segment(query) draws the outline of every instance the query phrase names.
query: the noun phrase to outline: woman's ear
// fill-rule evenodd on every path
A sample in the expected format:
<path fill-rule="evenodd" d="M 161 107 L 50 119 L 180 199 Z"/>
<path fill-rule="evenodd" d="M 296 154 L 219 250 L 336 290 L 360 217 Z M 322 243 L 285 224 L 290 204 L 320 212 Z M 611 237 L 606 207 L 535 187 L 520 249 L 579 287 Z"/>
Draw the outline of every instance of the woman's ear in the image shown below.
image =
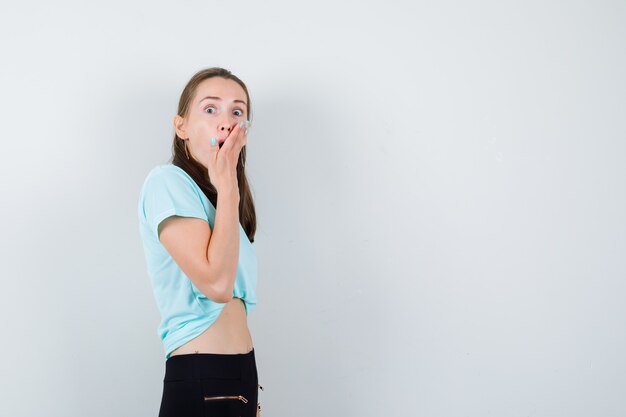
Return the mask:
<path fill-rule="evenodd" d="M 180 116 L 175 114 L 173 122 L 176 133 L 178 137 L 182 139 L 186 139 L 188 138 L 185 131 L 185 120 Z"/>

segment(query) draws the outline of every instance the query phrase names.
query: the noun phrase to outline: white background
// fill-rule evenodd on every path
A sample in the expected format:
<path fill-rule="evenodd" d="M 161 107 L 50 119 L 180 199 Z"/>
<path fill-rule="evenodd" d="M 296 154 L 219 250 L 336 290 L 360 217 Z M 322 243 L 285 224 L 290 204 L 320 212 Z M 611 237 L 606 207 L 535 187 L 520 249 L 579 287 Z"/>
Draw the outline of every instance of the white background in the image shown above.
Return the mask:
<path fill-rule="evenodd" d="M 146 172 L 170 159 L 174 116 L 183 86 L 193 74 L 204 67 L 223 66 L 242 78 L 250 88 L 253 122 L 248 147 L 248 173 L 258 210 L 256 248 L 259 261 L 258 307 L 249 318 L 263 391 L 259 392 L 264 417 L 353 416 L 625 416 L 626 166 L 626 5 L 617 1 L 533 1 L 415 2 L 411 1 L 255 2 L 198 1 L 4 2 L 0 13 L 2 149 L 2 263 L 0 371 L 1 416 L 157 416 L 166 359 L 156 332 L 159 320 L 140 242 L 136 205 Z"/>

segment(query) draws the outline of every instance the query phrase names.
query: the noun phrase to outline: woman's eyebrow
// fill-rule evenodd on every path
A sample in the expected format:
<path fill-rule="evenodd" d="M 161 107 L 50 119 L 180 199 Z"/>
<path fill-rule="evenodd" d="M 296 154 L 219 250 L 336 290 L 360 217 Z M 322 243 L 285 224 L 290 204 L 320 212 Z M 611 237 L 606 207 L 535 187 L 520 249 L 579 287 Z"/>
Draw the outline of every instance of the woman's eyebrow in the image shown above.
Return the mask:
<path fill-rule="evenodd" d="M 200 103 L 203 101 L 207 99 L 222 100 L 220 97 L 212 96 L 207 96 L 203 98 L 198 102 Z M 238 102 L 243 104 L 246 105 L 245 101 L 239 100 L 233 100 L 233 102 Z"/>

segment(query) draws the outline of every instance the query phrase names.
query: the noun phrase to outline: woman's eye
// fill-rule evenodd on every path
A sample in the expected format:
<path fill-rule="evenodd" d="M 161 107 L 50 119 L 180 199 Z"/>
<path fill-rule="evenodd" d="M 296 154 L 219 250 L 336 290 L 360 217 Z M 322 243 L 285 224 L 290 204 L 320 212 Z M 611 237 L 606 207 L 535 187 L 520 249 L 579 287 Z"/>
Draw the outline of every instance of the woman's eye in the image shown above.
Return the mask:
<path fill-rule="evenodd" d="M 214 106 L 207 106 L 209 107 L 205 108 L 205 112 L 206 112 L 210 109 L 213 109 L 214 111 L 212 112 L 208 112 L 211 114 L 215 113 L 215 109 L 216 110 Z M 235 112 L 239 112 L 238 116 L 243 116 L 243 111 L 239 109 L 236 109 Z"/>

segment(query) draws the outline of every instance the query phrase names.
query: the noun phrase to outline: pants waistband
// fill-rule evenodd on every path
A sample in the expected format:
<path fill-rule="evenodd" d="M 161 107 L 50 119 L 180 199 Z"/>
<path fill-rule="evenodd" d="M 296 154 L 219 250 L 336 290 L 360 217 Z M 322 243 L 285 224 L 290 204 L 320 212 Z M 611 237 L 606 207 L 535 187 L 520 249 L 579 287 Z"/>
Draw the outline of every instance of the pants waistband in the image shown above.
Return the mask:
<path fill-rule="evenodd" d="M 184 354 L 171 356 L 166 360 L 164 382 L 179 380 L 195 380 L 205 378 L 240 379 L 248 379 L 256 377 L 257 373 L 255 357 L 253 348 L 250 352 L 233 354 L 204 353 Z"/>

